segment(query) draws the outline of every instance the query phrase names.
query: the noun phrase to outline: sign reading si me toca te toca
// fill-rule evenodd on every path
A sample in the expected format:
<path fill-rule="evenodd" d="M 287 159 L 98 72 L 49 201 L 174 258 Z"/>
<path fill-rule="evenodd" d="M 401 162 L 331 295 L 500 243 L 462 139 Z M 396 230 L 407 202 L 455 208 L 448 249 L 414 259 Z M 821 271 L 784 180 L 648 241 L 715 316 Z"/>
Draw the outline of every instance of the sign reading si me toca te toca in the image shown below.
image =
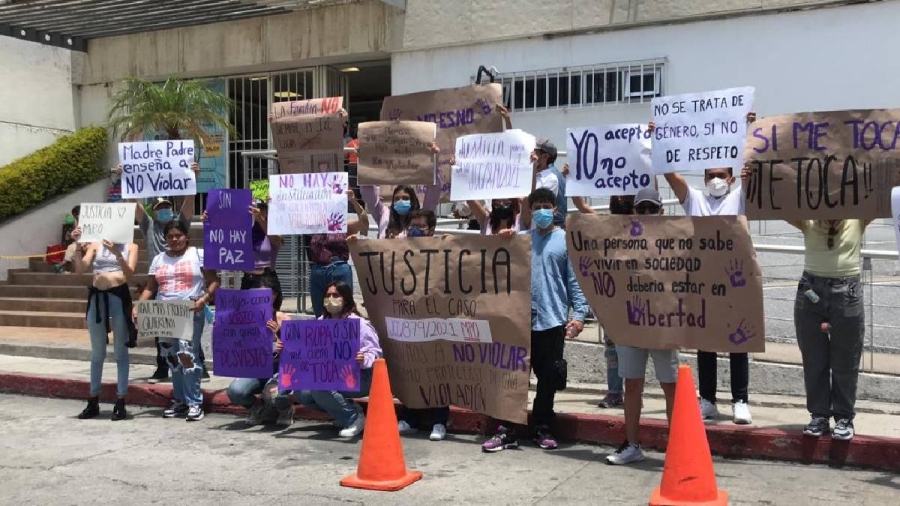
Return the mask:
<path fill-rule="evenodd" d="M 406 407 L 427 408 L 454 405 L 517 423 L 526 423 L 528 394 L 531 318 L 531 238 L 527 234 L 510 238 L 478 236 L 351 241 L 350 248 L 368 314 L 380 337 L 390 373 L 392 390 Z"/>
<path fill-rule="evenodd" d="M 747 143 L 748 164 L 752 171 L 746 192 L 746 211 L 750 220 L 860 219 L 867 220 L 891 217 L 891 189 L 900 184 L 900 109 L 801 113 L 767 118 L 753 122 Z"/>
<path fill-rule="evenodd" d="M 651 172 L 650 161 L 651 132 L 646 124 L 625 124 L 596 127 L 567 129 L 567 146 L 570 170 L 566 179 L 566 196 L 582 196 L 587 197 L 621 195 L 633 195 L 642 189 L 654 186 L 654 178 Z"/>
<path fill-rule="evenodd" d="M 567 219 L 567 243 L 570 260 L 576 272 L 576 276 L 591 306 L 602 318 L 602 325 L 619 344 L 651 349 L 678 348 L 720 352 L 762 352 L 766 348 L 763 312 L 762 277 L 744 216 L 699 217 L 613 216 L 574 214 Z"/>
<path fill-rule="evenodd" d="M 122 143 L 118 144 L 119 161 L 122 166 L 122 199 L 132 199 L 157 196 L 170 196 L 193 195 L 197 193 L 195 175 L 190 165 L 195 161 L 195 149 L 193 140 L 175 140 L 173 141 L 157 141 Z"/>

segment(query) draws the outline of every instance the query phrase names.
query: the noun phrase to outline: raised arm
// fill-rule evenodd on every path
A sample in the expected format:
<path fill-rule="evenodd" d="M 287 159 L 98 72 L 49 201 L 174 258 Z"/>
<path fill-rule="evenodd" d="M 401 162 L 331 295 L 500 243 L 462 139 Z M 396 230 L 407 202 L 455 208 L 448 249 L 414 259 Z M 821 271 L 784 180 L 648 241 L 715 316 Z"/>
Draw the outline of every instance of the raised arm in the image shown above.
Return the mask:
<path fill-rule="evenodd" d="M 195 195 L 187 195 L 184 199 L 180 210 L 180 214 L 184 220 L 189 221 L 194 217 L 194 209 Z M 200 170 L 199 164 L 196 162 L 192 162 L 191 168 L 195 176 L 195 181 L 198 179 Z"/>
<path fill-rule="evenodd" d="M 369 225 L 369 218 L 366 211 L 356 198 L 354 190 L 348 190 L 347 193 L 349 202 L 356 212 L 358 219 L 352 222 L 348 223 L 348 235 L 368 233 Z"/>
<path fill-rule="evenodd" d="M 478 223 L 480 227 L 484 227 L 484 223 L 488 220 L 489 216 L 489 212 L 485 208 L 481 201 L 475 200 L 467 200 L 467 205 L 471 211 L 471 215 Z"/>
<path fill-rule="evenodd" d="M 76 243 L 75 248 L 75 252 L 73 256 L 74 265 L 76 274 L 81 275 L 86 271 L 88 265 L 92 264 L 96 251 L 94 245 L 89 245 L 86 251 L 82 249 L 82 245 Z"/>
<path fill-rule="evenodd" d="M 595 210 L 589 205 L 587 203 L 584 197 L 571 197 L 573 203 L 579 211 L 585 214 L 597 214 Z"/>
<path fill-rule="evenodd" d="M 504 121 L 505 129 L 510 130 L 513 128 L 511 118 L 508 109 L 501 104 L 498 103 L 496 106 L 496 111 L 500 114 Z"/>

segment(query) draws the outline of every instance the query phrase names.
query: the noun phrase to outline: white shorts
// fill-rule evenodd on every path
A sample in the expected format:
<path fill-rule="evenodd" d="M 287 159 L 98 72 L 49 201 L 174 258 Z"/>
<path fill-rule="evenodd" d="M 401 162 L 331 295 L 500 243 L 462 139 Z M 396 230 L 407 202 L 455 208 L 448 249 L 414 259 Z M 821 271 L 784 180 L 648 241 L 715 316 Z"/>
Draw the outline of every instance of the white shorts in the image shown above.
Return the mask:
<path fill-rule="evenodd" d="M 679 364 L 679 355 L 677 349 L 650 350 L 620 344 L 615 346 L 618 356 L 618 374 L 624 379 L 645 379 L 648 358 L 652 357 L 657 380 L 661 383 L 675 383 L 677 378 L 677 371 Z"/>

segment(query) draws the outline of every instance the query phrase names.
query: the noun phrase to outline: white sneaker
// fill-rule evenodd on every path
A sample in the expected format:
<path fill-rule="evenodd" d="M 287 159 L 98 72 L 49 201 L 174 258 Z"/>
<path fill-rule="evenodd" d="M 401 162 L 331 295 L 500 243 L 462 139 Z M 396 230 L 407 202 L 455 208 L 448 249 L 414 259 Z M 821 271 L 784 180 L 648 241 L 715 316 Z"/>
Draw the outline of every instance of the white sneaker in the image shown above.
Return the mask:
<path fill-rule="evenodd" d="M 738 401 L 733 404 L 733 422 L 740 425 L 752 423 L 752 420 L 748 404 L 742 401 Z"/>
<path fill-rule="evenodd" d="M 434 424 L 432 431 L 429 438 L 432 441 L 441 441 L 445 439 L 447 432 L 446 427 L 442 424 Z"/>
<path fill-rule="evenodd" d="M 606 460 L 608 464 L 617 465 L 626 465 L 632 463 L 643 461 L 645 457 L 640 446 L 632 444 L 626 441 L 611 455 L 607 456 Z"/>
<path fill-rule="evenodd" d="M 705 399 L 701 398 L 700 403 L 700 407 L 703 420 L 711 420 L 715 419 L 719 417 L 719 413 L 716 404 L 714 404 Z"/>
<path fill-rule="evenodd" d="M 404 420 L 400 420 L 398 423 L 398 430 L 400 435 L 410 434 L 416 431 L 408 422 Z"/>
<path fill-rule="evenodd" d="M 357 436 L 363 432 L 365 423 L 365 417 L 363 413 L 359 412 L 357 419 L 349 426 L 339 431 L 339 437 L 344 438 L 352 438 Z"/>

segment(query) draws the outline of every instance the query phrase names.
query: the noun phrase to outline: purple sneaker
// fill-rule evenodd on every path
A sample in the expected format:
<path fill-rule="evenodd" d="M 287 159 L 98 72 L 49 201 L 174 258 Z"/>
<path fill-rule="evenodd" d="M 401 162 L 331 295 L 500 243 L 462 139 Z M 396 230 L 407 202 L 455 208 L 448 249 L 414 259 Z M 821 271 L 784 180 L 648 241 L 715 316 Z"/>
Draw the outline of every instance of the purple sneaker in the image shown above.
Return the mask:
<path fill-rule="evenodd" d="M 518 448 L 518 442 L 513 432 L 502 426 L 500 426 L 494 436 L 482 445 L 482 452 L 498 452 L 507 449 L 511 449 Z"/>
<path fill-rule="evenodd" d="M 550 433 L 549 429 L 545 428 L 540 428 L 536 430 L 535 437 L 535 442 L 543 449 L 548 450 L 552 450 L 558 448 L 558 444 L 554 436 Z"/>

